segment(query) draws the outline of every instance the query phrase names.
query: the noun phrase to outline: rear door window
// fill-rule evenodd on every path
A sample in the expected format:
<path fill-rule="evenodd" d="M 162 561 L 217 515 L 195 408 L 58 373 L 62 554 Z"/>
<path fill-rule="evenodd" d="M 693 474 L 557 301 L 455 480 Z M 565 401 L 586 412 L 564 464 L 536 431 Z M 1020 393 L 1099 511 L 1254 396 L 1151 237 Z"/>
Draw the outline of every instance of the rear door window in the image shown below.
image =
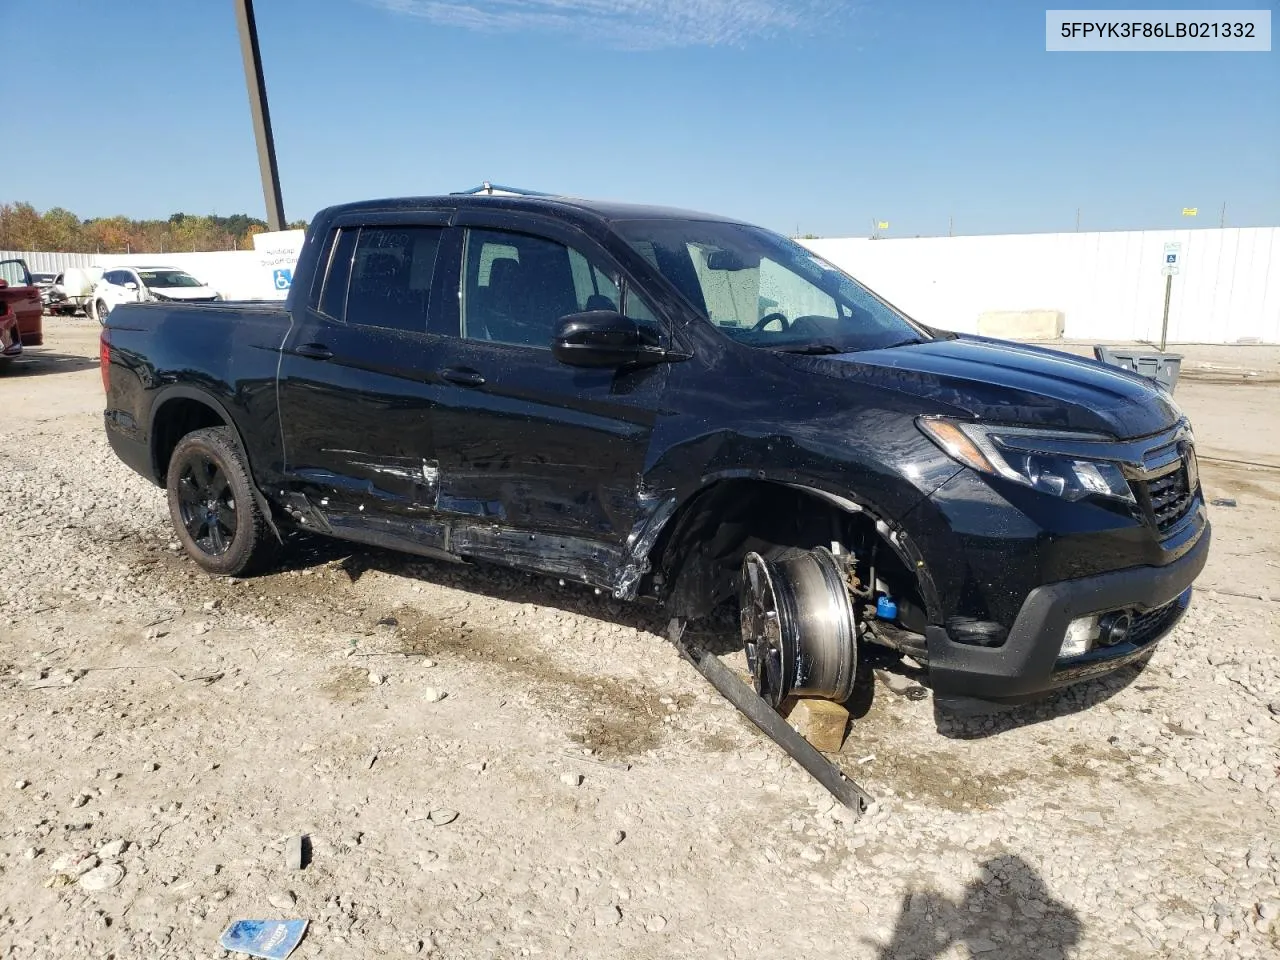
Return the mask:
<path fill-rule="evenodd" d="M 348 323 L 420 333 L 426 333 L 428 302 L 443 228 L 420 226 L 361 227 L 355 246 L 350 268 L 350 281 L 344 317 Z"/>
<path fill-rule="evenodd" d="M 359 228 L 343 228 L 333 249 L 320 299 L 319 310 L 324 314 L 335 319 L 341 319 L 345 311 L 352 258 L 359 233 Z"/>
<path fill-rule="evenodd" d="M 339 232 L 335 229 L 329 231 L 316 261 L 308 301 L 311 307 L 318 309 L 325 279 L 333 252 L 333 248 Z"/>

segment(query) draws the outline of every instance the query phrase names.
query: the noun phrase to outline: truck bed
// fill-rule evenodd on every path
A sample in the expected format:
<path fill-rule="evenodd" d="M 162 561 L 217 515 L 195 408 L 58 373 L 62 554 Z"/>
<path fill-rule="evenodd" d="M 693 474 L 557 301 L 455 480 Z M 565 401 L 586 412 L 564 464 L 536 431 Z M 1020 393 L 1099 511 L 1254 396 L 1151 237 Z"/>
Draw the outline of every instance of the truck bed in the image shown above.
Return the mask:
<path fill-rule="evenodd" d="M 106 428 L 117 453 L 158 484 L 164 482 L 159 468 L 151 464 L 150 439 L 155 414 L 162 405 L 198 395 L 213 401 L 240 433 L 251 461 L 278 463 L 281 451 L 275 384 L 281 350 L 290 328 L 290 316 L 283 302 L 235 301 L 187 304 L 171 302 L 120 305 L 109 314 L 102 333 L 104 351 L 110 358 L 103 371 L 106 388 Z"/>

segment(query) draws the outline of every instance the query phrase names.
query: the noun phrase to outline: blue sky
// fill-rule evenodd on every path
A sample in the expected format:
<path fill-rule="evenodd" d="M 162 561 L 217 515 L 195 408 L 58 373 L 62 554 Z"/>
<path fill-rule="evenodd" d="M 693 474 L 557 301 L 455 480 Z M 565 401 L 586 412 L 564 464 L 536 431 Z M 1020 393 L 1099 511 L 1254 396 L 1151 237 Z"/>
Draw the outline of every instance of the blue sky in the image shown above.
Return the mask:
<path fill-rule="evenodd" d="M 256 0 L 287 217 L 306 218 L 329 203 L 380 196 L 447 192 L 489 181 L 564 193 L 676 205 L 739 216 L 787 233 L 866 235 L 874 218 L 890 221 L 889 236 L 944 235 L 952 216 L 957 234 L 1073 230 L 1078 207 L 1083 230 L 1216 225 L 1224 201 L 1229 225 L 1280 225 L 1280 52 L 1240 54 L 1045 53 L 1045 3 L 794 0 Z M 173 211 L 262 214 L 264 209 L 231 0 L 133 0 L 126 6 L 83 0 L 44 0 L 24 48 L 7 43 L 6 73 L 29 98 L 25 140 L 10 101 L 0 162 L 0 200 L 28 200 L 41 209 L 60 204 L 84 216 L 164 217 Z M 75 33 L 93 55 L 56 54 L 53 40 Z M 1200 208 L 1195 222 L 1179 216 L 1184 205 Z"/>

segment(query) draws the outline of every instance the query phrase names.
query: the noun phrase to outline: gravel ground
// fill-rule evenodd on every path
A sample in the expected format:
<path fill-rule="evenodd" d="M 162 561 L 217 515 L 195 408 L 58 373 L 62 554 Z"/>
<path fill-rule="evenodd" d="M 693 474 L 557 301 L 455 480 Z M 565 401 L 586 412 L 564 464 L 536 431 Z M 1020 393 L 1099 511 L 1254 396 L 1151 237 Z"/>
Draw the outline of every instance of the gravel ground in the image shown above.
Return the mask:
<path fill-rule="evenodd" d="M 1280 701 L 1280 471 L 1205 463 L 1207 489 L 1239 505 L 1215 510 L 1216 549 L 1190 613 L 1147 665 L 1019 709 L 949 712 L 876 685 L 839 761 L 879 800 L 857 823 L 712 691 L 657 634 L 657 613 L 511 572 L 444 565 L 326 542 L 300 542 L 281 571 L 248 581 L 212 581 L 176 551 L 161 494 L 115 461 L 101 431 L 95 324 L 51 319 L 48 344 L 0 377 L 7 425 L 0 446 L 0 488 L 9 507 L 0 535 L 0 861 L 0 957 L 212 957 L 221 931 L 234 918 L 297 917 L 311 920 L 297 957 L 495 957 L 828 956 L 845 958 L 1272 957 L 1280 955 Z M 1187 392 L 1190 415 L 1220 424 L 1236 399 L 1280 410 L 1280 385 L 1211 383 Z M 1259 441 L 1237 418 L 1240 442 L 1223 433 L 1199 438 L 1227 454 Z M 302 870 L 289 863 L 289 838 L 307 836 Z"/>

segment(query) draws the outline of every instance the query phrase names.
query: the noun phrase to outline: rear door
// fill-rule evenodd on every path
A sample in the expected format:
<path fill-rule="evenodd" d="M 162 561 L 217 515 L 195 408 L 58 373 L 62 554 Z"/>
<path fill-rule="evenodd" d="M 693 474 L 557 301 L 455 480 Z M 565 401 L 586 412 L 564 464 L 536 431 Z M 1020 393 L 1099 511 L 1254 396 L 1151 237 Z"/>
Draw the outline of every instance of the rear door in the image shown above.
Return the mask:
<path fill-rule="evenodd" d="M 454 547 L 459 552 L 602 583 L 637 520 L 639 479 L 644 467 L 659 399 L 667 378 L 667 365 L 622 370 L 574 368 L 557 362 L 549 349 L 555 326 L 561 316 L 589 309 L 622 309 L 653 327 L 655 342 L 666 338 L 659 320 L 636 293 L 624 300 L 625 278 L 605 251 L 584 235 L 549 220 L 460 210 L 461 258 L 457 291 L 440 299 L 456 337 L 444 342 L 436 354 L 440 393 L 433 415 L 440 481 L 439 510 L 455 518 Z"/>
<path fill-rule="evenodd" d="M 285 457 L 285 473 L 291 483 L 336 522 L 368 526 L 377 516 L 415 517 L 433 511 L 437 490 L 431 415 L 434 391 L 429 374 L 440 366 L 442 336 L 429 330 L 429 316 L 435 299 L 448 213 L 427 213 L 410 217 L 371 214 L 339 221 L 327 239 L 308 302 L 298 306 L 282 354 L 278 392 Z"/>

